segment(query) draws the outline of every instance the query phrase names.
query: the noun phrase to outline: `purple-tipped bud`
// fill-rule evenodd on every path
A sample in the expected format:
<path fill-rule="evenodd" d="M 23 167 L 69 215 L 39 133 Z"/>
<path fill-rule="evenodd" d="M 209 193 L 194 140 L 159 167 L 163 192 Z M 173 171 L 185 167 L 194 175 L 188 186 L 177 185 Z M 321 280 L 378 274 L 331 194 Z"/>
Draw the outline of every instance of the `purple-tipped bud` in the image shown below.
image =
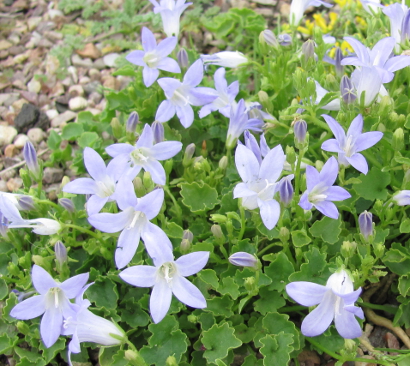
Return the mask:
<path fill-rule="evenodd" d="M 341 94 L 343 100 L 346 104 L 350 104 L 354 102 L 357 98 L 354 87 L 350 79 L 345 75 L 341 78 L 340 88 Z"/>
<path fill-rule="evenodd" d="M 281 179 L 278 189 L 279 189 L 279 193 L 281 202 L 286 206 L 288 206 L 291 202 L 294 194 L 294 190 L 291 181 L 294 177 L 293 173 Z"/>
<path fill-rule="evenodd" d="M 186 68 L 189 66 L 189 62 L 188 55 L 185 49 L 183 48 L 182 48 L 178 51 L 177 55 L 177 59 L 178 63 L 181 68 Z"/>
<path fill-rule="evenodd" d="M 228 258 L 230 263 L 236 266 L 257 268 L 258 264 L 258 260 L 252 255 L 248 253 L 244 252 L 238 252 L 233 254 Z"/>
<path fill-rule="evenodd" d="M 164 129 L 163 124 L 155 120 L 151 127 L 153 132 L 154 140 L 154 144 L 156 144 L 164 141 Z"/>
<path fill-rule="evenodd" d="M 335 56 L 335 64 L 336 74 L 340 76 L 342 76 L 344 72 L 344 66 L 340 64 L 343 58 L 343 55 L 341 50 L 338 46 L 336 49 Z"/>
<path fill-rule="evenodd" d="M 74 204 L 71 199 L 66 198 L 62 198 L 58 200 L 59 204 L 64 208 L 70 213 L 74 213 L 75 212 L 75 208 Z"/>
<path fill-rule="evenodd" d="M 267 29 L 262 32 L 262 34 L 263 38 L 267 45 L 277 48 L 279 47 L 279 43 L 276 37 L 272 31 L 268 29 Z"/>
<path fill-rule="evenodd" d="M 191 160 L 195 152 L 196 147 L 194 143 L 191 143 L 186 147 L 184 155 L 184 159 Z"/>
<path fill-rule="evenodd" d="M 403 42 L 406 40 L 410 40 L 410 10 L 409 8 L 406 12 L 404 17 L 402 21 L 401 32 L 401 41 Z"/>
<path fill-rule="evenodd" d="M 304 55 L 305 59 L 305 61 L 307 61 L 311 58 L 314 58 L 315 48 L 315 42 L 312 40 L 307 40 L 302 46 L 302 54 Z"/>
<path fill-rule="evenodd" d="M 294 130 L 295 138 L 297 141 L 297 142 L 301 144 L 305 142 L 307 130 L 307 125 L 306 121 L 302 120 L 297 120 L 294 124 Z"/>
<path fill-rule="evenodd" d="M 282 46 L 288 46 L 292 44 L 292 37 L 288 34 L 284 33 L 286 34 L 280 34 L 278 37 L 279 44 Z"/>
<path fill-rule="evenodd" d="M 55 244 L 54 249 L 56 257 L 56 259 L 60 265 L 61 266 L 68 261 L 67 252 L 67 250 L 63 243 L 61 241 L 57 241 Z"/>
<path fill-rule="evenodd" d="M 193 233 L 189 230 L 185 230 L 183 234 L 182 240 L 180 246 L 181 251 L 183 252 L 187 252 L 189 249 L 192 243 L 193 239 Z"/>
<path fill-rule="evenodd" d="M 40 168 L 38 163 L 37 156 L 35 149 L 33 145 L 30 141 L 27 141 L 24 146 L 23 151 L 23 155 L 27 165 L 29 171 L 33 173 L 35 177 L 39 177 L 40 173 Z"/>
<path fill-rule="evenodd" d="M 139 117 L 138 113 L 134 111 L 130 114 L 128 119 L 126 123 L 126 132 L 129 133 L 135 133 L 137 125 L 139 121 Z"/>
<path fill-rule="evenodd" d="M 35 209 L 34 202 L 32 198 L 33 197 L 27 196 L 20 196 L 22 197 L 18 197 L 18 203 L 22 211 L 23 210 L 31 210 Z"/>
<path fill-rule="evenodd" d="M 373 235 L 372 213 L 365 211 L 360 214 L 358 219 L 360 231 L 366 240 L 370 235 Z"/>

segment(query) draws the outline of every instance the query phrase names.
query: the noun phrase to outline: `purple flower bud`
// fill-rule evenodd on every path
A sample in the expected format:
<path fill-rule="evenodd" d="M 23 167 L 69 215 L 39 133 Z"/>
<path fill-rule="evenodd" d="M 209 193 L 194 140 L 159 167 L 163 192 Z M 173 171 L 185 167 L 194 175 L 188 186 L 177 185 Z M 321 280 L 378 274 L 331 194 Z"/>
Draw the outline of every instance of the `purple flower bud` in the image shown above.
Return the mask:
<path fill-rule="evenodd" d="M 357 97 L 354 91 L 354 87 L 350 79 L 345 75 L 344 75 L 341 80 L 340 87 L 341 95 L 343 99 L 343 100 L 346 104 L 350 104 L 354 102 L 355 101 Z"/>
<path fill-rule="evenodd" d="M 185 239 L 188 240 L 191 244 L 193 240 L 193 233 L 189 230 L 184 230 L 182 239 Z"/>
<path fill-rule="evenodd" d="M 278 37 L 279 44 L 282 46 L 287 46 L 291 45 L 292 41 L 292 37 L 288 34 L 284 33 L 286 34 L 280 34 Z"/>
<path fill-rule="evenodd" d="M 34 202 L 32 198 L 33 197 L 27 196 L 20 196 L 22 197 L 18 197 L 18 203 L 21 208 L 21 210 L 31 210 L 35 209 Z"/>
<path fill-rule="evenodd" d="M 188 55 L 185 49 L 183 48 L 182 48 L 178 51 L 177 56 L 177 58 L 179 66 L 182 68 L 186 68 L 189 66 L 189 62 Z"/>
<path fill-rule="evenodd" d="M 294 190 L 291 181 L 294 177 L 294 175 L 292 174 L 285 177 L 283 177 L 279 183 L 279 193 L 281 202 L 286 206 L 288 206 L 292 200 L 294 194 Z"/>
<path fill-rule="evenodd" d="M 267 29 L 262 32 L 263 38 L 267 45 L 271 46 L 272 47 L 278 48 L 279 44 L 277 39 L 273 32 L 271 30 Z"/>
<path fill-rule="evenodd" d="M 129 133 L 135 133 L 137 125 L 139 121 L 139 117 L 138 113 L 134 111 L 130 114 L 128 119 L 126 123 L 126 132 Z"/>
<path fill-rule="evenodd" d="M 70 213 L 74 213 L 75 212 L 75 208 L 74 204 L 71 199 L 66 198 L 62 198 L 58 200 L 59 204 L 64 208 Z"/>
<path fill-rule="evenodd" d="M 248 267 L 257 268 L 258 260 L 252 255 L 248 253 L 244 252 L 238 252 L 233 254 L 228 258 L 230 263 L 236 266 Z"/>
<path fill-rule="evenodd" d="M 182 239 L 180 246 L 181 251 L 183 252 L 187 252 L 189 249 L 192 243 L 193 239 L 193 233 L 189 230 L 184 230 L 183 236 Z"/>
<path fill-rule="evenodd" d="M 302 120 L 297 120 L 294 124 L 294 130 L 295 138 L 297 141 L 297 142 L 301 144 L 305 142 L 307 130 L 307 125 L 306 121 Z"/>
<path fill-rule="evenodd" d="M 66 263 L 68 259 L 67 254 L 67 250 L 63 243 L 61 241 L 57 241 L 55 244 L 54 249 L 56 257 L 56 259 L 60 265 L 61 266 L 65 263 Z"/>
<path fill-rule="evenodd" d="M 184 155 L 184 161 L 187 160 L 185 161 L 191 160 L 195 152 L 195 149 L 196 147 L 194 143 L 191 143 L 186 147 Z"/>
<path fill-rule="evenodd" d="M 335 56 L 335 67 L 337 75 L 342 76 L 344 72 L 344 66 L 340 64 L 343 58 L 343 55 L 341 50 L 338 46 L 336 49 Z"/>
<path fill-rule="evenodd" d="M 33 145 L 30 141 L 27 141 L 24 146 L 23 151 L 23 155 L 27 165 L 28 169 L 33 173 L 35 177 L 39 177 L 40 173 L 40 168 L 38 163 L 37 156 L 35 149 Z"/>
<path fill-rule="evenodd" d="M 403 42 L 406 40 L 410 40 L 410 10 L 409 8 L 406 12 L 404 17 L 402 21 L 401 30 L 401 41 Z"/>
<path fill-rule="evenodd" d="M 3 237 L 7 237 L 8 225 L 8 220 L 0 211 L 0 233 L 2 236 Z"/>
<path fill-rule="evenodd" d="M 366 240 L 370 235 L 374 234 L 373 233 L 372 216 L 372 213 L 365 211 L 360 214 L 358 219 L 360 231 Z"/>
<path fill-rule="evenodd" d="M 315 43 L 313 40 L 307 40 L 302 46 L 302 54 L 304 55 L 305 59 L 305 61 L 308 61 L 309 59 L 314 57 Z"/>
<path fill-rule="evenodd" d="M 151 127 L 153 132 L 154 140 L 154 144 L 156 144 L 164 141 L 164 128 L 162 123 L 155 120 Z"/>

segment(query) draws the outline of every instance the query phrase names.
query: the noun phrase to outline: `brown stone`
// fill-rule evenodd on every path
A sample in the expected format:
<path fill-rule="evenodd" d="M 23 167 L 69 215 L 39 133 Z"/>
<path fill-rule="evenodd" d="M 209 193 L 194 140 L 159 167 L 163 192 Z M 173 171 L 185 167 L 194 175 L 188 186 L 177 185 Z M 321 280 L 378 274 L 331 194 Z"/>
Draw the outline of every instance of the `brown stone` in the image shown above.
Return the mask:
<path fill-rule="evenodd" d="M 84 49 L 75 51 L 77 54 L 84 58 L 90 58 L 94 60 L 99 58 L 100 56 L 101 58 L 101 53 L 97 47 L 92 43 L 89 43 L 85 45 Z"/>
<path fill-rule="evenodd" d="M 22 187 L 23 183 L 22 179 L 18 177 L 14 178 L 12 178 L 7 182 L 7 186 L 8 190 L 12 192 L 17 190 Z"/>
<path fill-rule="evenodd" d="M 4 151 L 4 155 L 7 157 L 11 157 L 10 158 L 15 156 L 18 155 L 19 151 L 19 150 L 14 144 L 11 144 L 7 145 Z"/>

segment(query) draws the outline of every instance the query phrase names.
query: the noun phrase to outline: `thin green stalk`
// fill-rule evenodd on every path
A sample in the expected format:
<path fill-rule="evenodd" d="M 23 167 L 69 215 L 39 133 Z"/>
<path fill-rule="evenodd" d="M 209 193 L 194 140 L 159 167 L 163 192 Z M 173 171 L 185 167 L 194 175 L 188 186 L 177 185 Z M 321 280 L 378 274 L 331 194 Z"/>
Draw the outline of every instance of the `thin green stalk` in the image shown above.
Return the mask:
<path fill-rule="evenodd" d="M 78 230 L 79 231 L 87 234 L 91 236 L 92 236 L 97 239 L 101 239 L 101 235 L 100 233 L 96 233 L 90 230 L 84 228 L 80 226 L 72 224 L 62 224 L 63 229 L 64 228 L 66 227 Z"/>
<path fill-rule="evenodd" d="M 398 309 L 399 308 L 393 307 L 395 306 L 383 305 L 373 304 L 366 302 L 361 302 L 360 305 L 364 307 L 366 307 L 372 309 L 384 311 L 389 313 L 395 315 Z"/>
<path fill-rule="evenodd" d="M 242 204 L 242 200 L 240 199 L 239 198 L 238 203 L 239 209 L 241 217 L 241 229 L 238 236 L 238 241 L 241 240 L 242 240 L 246 227 L 245 209 L 244 208 Z"/>

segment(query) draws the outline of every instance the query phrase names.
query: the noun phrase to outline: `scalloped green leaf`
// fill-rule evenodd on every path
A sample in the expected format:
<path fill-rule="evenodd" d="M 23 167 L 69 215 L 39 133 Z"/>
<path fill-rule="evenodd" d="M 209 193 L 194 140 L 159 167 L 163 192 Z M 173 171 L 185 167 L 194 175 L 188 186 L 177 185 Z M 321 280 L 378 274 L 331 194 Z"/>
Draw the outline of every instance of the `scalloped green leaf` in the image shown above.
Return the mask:
<path fill-rule="evenodd" d="M 192 212 L 197 212 L 210 210 L 214 208 L 220 201 L 218 198 L 218 193 L 216 189 L 211 187 L 207 184 L 202 182 L 198 183 L 194 182 L 192 183 L 185 183 L 181 184 L 181 191 L 180 193 L 183 198 L 182 202 L 186 206 L 191 209 Z"/>
<path fill-rule="evenodd" d="M 119 298 L 118 292 L 116 284 L 106 277 L 105 279 L 101 280 L 96 280 L 94 284 L 87 290 L 87 296 L 89 300 L 95 303 L 97 307 L 103 307 L 110 310 L 113 310 L 117 308 L 117 302 Z"/>
<path fill-rule="evenodd" d="M 207 284 L 211 285 L 213 288 L 217 290 L 219 287 L 219 279 L 214 270 L 210 269 L 204 269 L 198 273 L 198 277 L 204 282 Z"/>
<path fill-rule="evenodd" d="M 259 298 L 254 304 L 254 309 L 262 314 L 266 314 L 266 313 L 275 311 L 281 307 L 285 306 L 286 302 L 283 298 L 279 293 L 279 292 L 274 290 L 270 290 L 269 287 L 264 287 L 259 290 Z"/>
<path fill-rule="evenodd" d="M 289 260 L 286 254 L 282 252 L 275 254 L 276 257 L 269 266 L 265 267 L 264 271 L 267 276 L 273 281 L 269 286 L 269 290 L 276 290 L 280 292 L 283 291 L 287 283 L 289 283 L 289 276 L 294 272 L 294 268 L 292 264 Z"/>
<path fill-rule="evenodd" d="M 326 243 L 333 244 L 337 242 L 339 238 L 341 231 L 341 223 L 340 216 L 337 220 L 324 216 L 320 221 L 316 221 L 308 231 L 315 237 L 320 238 Z"/>
<path fill-rule="evenodd" d="M 232 277 L 226 277 L 222 279 L 222 284 L 219 285 L 218 292 L 219 292 L 223 295 L 227 294 L 231 296 L 232 299 L 236 300 L 240 294 L 239 287 L 238 285 Z"/>
<path fill-rule="evenodd" d="M 232 308 L 234 303 L 232 299 L 227 295 L 222 296 L 224 297 L 215 297 L 211 299 L 207 300 L 207 307 L 204 311 L 210 311 L 216 316 L 220 315 L 221 316 L 229 317 L 233 315 Z"/>
<path fill-rule="evenodd" d="M 373 200 L 377 199 L 386 200 L 388 193 L 386 187 L 390 184 L 390 172 L 382 172 L 379 168 L 373 167 L 366 175 L 362 174 L 360 176 L 361 183 L 354 185 L 353 189 L 362 197 L 368 200 Z"/>
<path fill-rule="evenodd" d="M 289 320 L 289 316 L 285 314 L 273 313 L 269 313 L 264 317 L 262 322 L 263 326 L 267 331 L 268 334 L 277 334 L 282 331 L 287 334 L 291 334 L 293 337 L 292 344 L 291 342 L 292 348 L 297 350 L 301 347 L 301 343 L 299 339 L 299 332 L 296 328 L 295 324 Z"/>
<path fill-rule="evenodd" d="M 211 328 L 203 333 L 202 343 L 206 349 L 204 355 L 208 362 L 216 364 L 216 360 L 220 359 L 221 360 L 228 356 L 228 350 L 236 348 L 242 345 L 242 342 L 234 335 L 235 329 L 229 326 L 225 321 L 224 323 L 220 325 L 216 324 Z"/>
<path fill-rule="evenodd" d="M 263 366 L 271 366 L 274 359 L 276 365 L 288 365 L 291 357 L 290 355 L 294 348 L 290 346 L 293 342 L 293 335 L 282 332 L 278 334 L 274 335 L 267 335 L 259 341 L 264 345 L 260 349 L 261 354 L 264 355 Z"/>
<path fill-rule="evenodd" d="M 300 230 L 296 230 L 291 232 L 292 241 L 294 246 L 297 247 L 302 247 L 309 244 L 311 242 L 311 238 L 307 235 L 305 231 Z"/>

